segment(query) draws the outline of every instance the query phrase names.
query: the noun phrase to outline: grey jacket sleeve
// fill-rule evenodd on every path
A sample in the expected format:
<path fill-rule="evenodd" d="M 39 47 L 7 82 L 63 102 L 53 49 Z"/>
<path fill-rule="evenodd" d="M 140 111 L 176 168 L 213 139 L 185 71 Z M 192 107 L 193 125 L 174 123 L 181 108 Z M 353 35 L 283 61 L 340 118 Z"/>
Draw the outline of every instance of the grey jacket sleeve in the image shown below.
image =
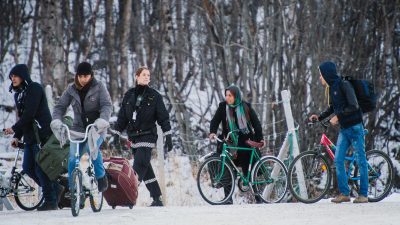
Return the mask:
<path fill-rule="evenodd" d="M 100 118 L 105 119 L 103 120 L 109 121 L 112 111 L 112 104 L 110 95 L 104 84 L 100 82 L 99 96 L 100 98 Z"/>
<path fill-rule="evenodd" d="M 72 97 L 69 93 L 69 89 L 71 88 L 70 84 L 65 91 L 63 93 L 56 105 L 55 105 L 52 117 L 53 120 L 58 119 L 62 121 L 67 109 L 71 103 Z"/>
<path fill-rule="evenodd" d="M 354 89 L 352 85 L 351 85 L 349 81 L 343 81 L 342 84 L 341 88 L 346 99 L 347 103 L 343 110 L 343 114 L 349 114 L 358 110 L 359 108 L 359 106 Z"/>

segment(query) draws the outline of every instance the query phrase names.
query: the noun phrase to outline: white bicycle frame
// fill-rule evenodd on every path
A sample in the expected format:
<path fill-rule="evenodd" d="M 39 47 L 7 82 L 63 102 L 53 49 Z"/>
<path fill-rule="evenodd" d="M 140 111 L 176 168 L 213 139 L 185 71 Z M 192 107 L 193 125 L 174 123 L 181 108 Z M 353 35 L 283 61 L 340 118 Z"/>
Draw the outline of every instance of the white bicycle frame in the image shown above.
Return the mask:
<path fill-rule="evenodd" d="M 72 140 L 69 128 L 67 125 L 63 124 L 63 127 L 66 128 L 68 139 L 71 143 L 73 143 L 77 145 L 75 155 L 75 168 L 78 168 L 81 172 L 82 170 L 80 162 L 80 144 L 84 143 L 88 138 L 88 132 L 90 128 L 95 126 L 94 124 L 90 124 L 86 127 L 85 134 L 84 138 L 79 140 Z M 84 186 L 91 191 L 93 188 L 97 188 L 98 187 L 93 187 L 92 182 L 87 178 L 91 178 L 89 176 L 85 176 L 86 173 L 82 173 L 82 182 L 83 186 Z M 93 166 L 89 155 L 89 167 L 93 168 Z M 95 170 L 91 171 L 94 172 L 94 171 Z"/>

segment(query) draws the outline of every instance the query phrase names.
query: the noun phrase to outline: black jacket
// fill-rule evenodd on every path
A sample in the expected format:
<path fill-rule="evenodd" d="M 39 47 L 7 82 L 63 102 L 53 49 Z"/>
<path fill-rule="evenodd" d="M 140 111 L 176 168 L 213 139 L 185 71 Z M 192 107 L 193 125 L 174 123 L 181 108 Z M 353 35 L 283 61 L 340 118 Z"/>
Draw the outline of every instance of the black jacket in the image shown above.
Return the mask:
<path fill-rule="evenodd" d="M 39 84 L 35 82 L 30 82 L 25 89 L 26 93 L 21 105 L 17 103 L 18 95 L 22 93 L 16 93 L 14 97 L 17 107 L 19 113 L 22 106 L 23 107 L 22 114 L 18 115 L 19 119 L 12 127 L 15 133 L 13 137 L 20 139 L 24 136 L 24 143 L 29 144 L 33 144 L 37 143 L 32 124 L 33 124 L 35 120 L 38 122 L 41 128 L 39 130 L 39 135 L 42 145 L 51 134 L 51 130 L 50 125 L 52 119 L 47 102 L 47 99 L 43 87 Z"/>
<path fill-rule="evenodd" d="M 214 116 L 211 121 L 210 126 L 210 133 L 217 133 L 218 128 L 220 123 L 222 122 L 222 132 L 224 136 L 225 137 L 226 137 L 229 131 L 229 129 L 226 114 L 226 103 L 225 101 L 220 103 L 218 108 Z M 249 109 L 250 122 L 254 130 L 253 134 L 247 135 L 239 134 L 239 139 L 248 138 L 253 139 L 251 140 L 259 141 L 263 140 L 263 136 L 261 123 L 260 122 L 256 113 L 249 103 L 245 102 L 242 102 L 247 105 Z M 235 115 L 235 119 L 237 122 L 237 119 Z"/>
<path fill-rule="evenodd" d="M 170 133 L 171 128 L 169 120 L 169 114 L 165 106 L 161 95 L 154 89 L 147 86 L 144 89 L 145 91 L 142 97 L 143 100 L 137 108 L 136 104 L 138 96 L 135 94 L 135 90 L 139 87 L 132 88 L 125 93 L 118 115 L 117 121 L 114 128 L 118 131 L 121 132 L 126 129 L 129 139 L 134 143 L 142 142 L 155 143 L 157 139 L 156 121 L 160 126 L 164 134 Z M 136 111 L 136 119 L 133 119 L 134 111 Z"/>
<path fill-rule="evenodd" d="M 320 70 L 323 77 L 330 87 L 329 93 L 330 97 L 330 104 L 326 110 L 319 115 L 319 120 L 322 120 L 330 115 L 334 113 L 338 116 L 339 122 L 342 128 L 347 128 L 362 122 L 362 113 L 358 104 L 354 89 L 349 81 L 345 81 L 340 78 L 337 74 L 336 69 L 336 65 L 331 62 L 325 62 L 320 65 Z"/>

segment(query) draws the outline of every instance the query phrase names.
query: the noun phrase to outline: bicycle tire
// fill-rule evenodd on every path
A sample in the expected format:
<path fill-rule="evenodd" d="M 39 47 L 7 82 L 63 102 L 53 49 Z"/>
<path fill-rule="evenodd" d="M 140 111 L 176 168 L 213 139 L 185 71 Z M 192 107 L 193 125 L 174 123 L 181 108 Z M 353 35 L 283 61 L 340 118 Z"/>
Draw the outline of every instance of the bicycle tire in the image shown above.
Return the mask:
<path fill-rule="evenodd" d="M 382 151 L 376 150 L 369 150 L 366 154 L 368 165 L 368 178 L 369 182 L 368 189 L 368 198 L 369 202 L 376 202 L 380 201 L 386 197 L 390 192 L 394 183 L 394 169 L 393 164 L 388 155 Z M 373 161 L 371 156 L 376 155 L 381 157 L 383 161 Z M 377 188 L 379 192 L 377 196 L 372 193 L 372 188 Z M 380 172 L 388 172 L 386 173 L 381 173 L 382 176 L 376 177 L 378 174 L 374 173 L 379 169 Z M 370 167 L 374 168 L 374 172 L 370 170 Z M 386 184 L 382 190 L 382 184 Z M 385 176 L 387 177 L 382 177 Z"/>
<path fill-rule="evenodd" d="M 82 198 L 85 198 L 82 193 L 83 193 L 82 187 L 82 173 L 79 168 L 75 168 L 72 173 L 71 177 L 72 181 L 70 189 L 71 203 L 71 211 L 73 216 L 76 217 L 78 216 L 81 208 L 80 205 L 81 207 Z"/>
<path fill-rule="evenodd" d="M 289 188 L 291 193 L 294 198 L 301 202 L 308 204 L 317 202 L 323 198 L 326 195 L 330 188 L 332 177 L 332 172 L 328 161 L 326 157 L 314 151 L 307 151 L 298 155 L 289 166 L 289 174 L 288 178 L 289 182 Z M 296 168 L 299 162 L 307 163 L 307 168 L 302 167 L 305 180 L 305 185 L 306 191 L 307 196 L 302 196 L 298 182 Z M 310 169 L 316 169 L 316 176 Z M 317 175 L 321 175 L 321 180 L 318 179 Z M 310 159 L 306 159 L 306 157 L 311 157 Z"/>
<path fill-rule="evenodd" d="M 264 203 L 275 203 L 279 202 L 284 198 L 286 193 L 288 189 L 288 174 L 287 169 L 283 162 L 277 158 L 272 156 L 267 156 L 260 159 L 254 167 L 252 171 L 252 184 L 255 190 L 255 194 L 259 196 Z M 280 167 L 276 167 L 277 164 Z"/>
<path fill-rule="evenodd" d="M 222 167 L 221 162 L 222 164 L 221 158 L 216 157 L 209 158 L 201 165 L 197 175 L 197 184 L 200 194 L 205 201 L 212 205 L 219 205 L 229 203 L 228 200 L 231 200 L 233 193 L 235 185 L 235 178 L 233 170 L 229 164 L 225 162 L 224 165 L 224 174 L 220 174 Z M 217 178 L 221 176 L 222 179 Z"/>
<path fill-rule="evenodd" d="M 17 205 L 22 209 L 27 211 L 31 211 L 36 209 L 43 201 L 44 200 L 44 196 L 40 193 L 40 186 L 31 178 L 26 174 L 23 172 L 17 174 L 17 177 L 15 185 L 14 198 Z"/>
<path fill-rule="evenodd" d="M 89 199 L 91 208 L 93 212 L 100 212 L 102 208 L 103 202 L 103 193 L 98 191 L 97 179 L 93 179 L 93 183 L 94 181 L 96 185 L 94 185 L 94 186 L 90 192 Z"/>

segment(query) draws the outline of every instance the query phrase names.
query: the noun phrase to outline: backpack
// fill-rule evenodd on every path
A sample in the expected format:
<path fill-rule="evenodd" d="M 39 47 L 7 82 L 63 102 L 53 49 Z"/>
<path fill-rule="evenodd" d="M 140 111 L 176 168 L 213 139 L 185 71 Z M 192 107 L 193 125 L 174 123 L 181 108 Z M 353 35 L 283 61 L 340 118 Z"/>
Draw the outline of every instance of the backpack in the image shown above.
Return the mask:
<path fill-rule="evenodd" d="M 377 100 L 377 94 L 376 94 L 374 85 L 370 82 L 366 80 L 363 80 L 355 79 L 349 76 L 345 76 L 347 77 L 342 77 L 342 80 L 346 80 L 350 82 L 354 89 L 359 106 L 361 109 L 362 113 L 367 113 L 372 111 L 376 108 Z"/>
<path fill-rule="evenodd" d="M 68 172 L 69 143 L 66 143 L 64 146 L 60 147 L 60 141 L 56 138 L 54 134 L 51 134 L 40 150 L 36 155 L 35 159 L 39 166 L 42 170 L 48 177 L 52 181 L 56 180 L 61 174 Z M 64 122 L 68 127 L 72 126 L 72 117 L 65 117 Z M 35 135 L 38 130 L 37 126 L 34 126 Z"/>

